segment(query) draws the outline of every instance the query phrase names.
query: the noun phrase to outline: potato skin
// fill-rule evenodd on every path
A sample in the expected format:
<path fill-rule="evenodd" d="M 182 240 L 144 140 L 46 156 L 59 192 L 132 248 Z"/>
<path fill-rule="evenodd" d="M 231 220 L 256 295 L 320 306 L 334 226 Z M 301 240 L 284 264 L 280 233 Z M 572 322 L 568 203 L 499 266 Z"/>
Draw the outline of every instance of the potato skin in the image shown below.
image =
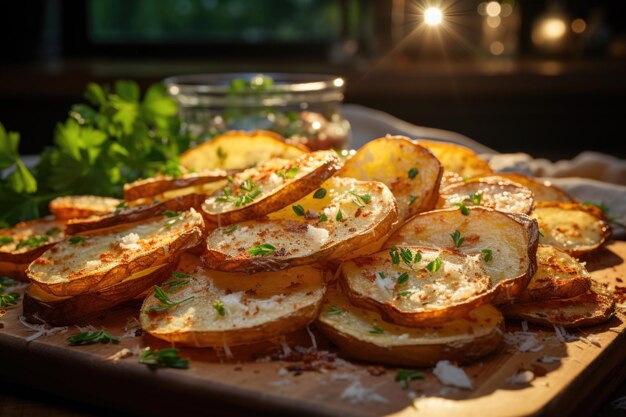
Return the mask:
<path fill-rule="evenodd" d="M 123 202 L 116 198 L 87 195 L 80 195 L 78 196 L 64 196 L 53 199 L 49 204 L 50 211 L 59 219 L 67 220 L 77 218 L 83 218 L 95 215 L 102 215 L 114 211 L 117 205 Z"/>
<path fill-rule="evenodd" d="M 193 208 L 200 212 L 200 208 L 206 196 L 199 194 L 190 194 L 150 205 L 144 205 L 134 206 L 121 210 L 119 214 L 111 213 L 105 215 L 83 219 L 79 219 L 69 220 L 66 226 L 66 234 L 73 235 L 94 230 L 110 228 L 118 225 L 134 223 L 157 216 L 167 211 L 185 211 Z"/>
<path fill-rule="evenodd" d="M 149 198 L 163 193 L 167 191 L 179 189 L 192 186 L 205 184 L 228 178 L 228 172 L 221 170 L 213 170 L 211 171 L 205 171 L 198 173 L 186 174 L 178 178 L 167 176 L 157 177 L 140 180 L 124 185 L 124 199 L 128 201 L 144 198 Z"/>
<path fill-rule="evenodd" d="M 37 258 L 43 253 L 64 238 L 65 221 L 57 219 L 53 216 L 49 216 L 44 218 L 19 223 L 10 228 L 0 230 L 0 236 L 10 236 L 14 238 L 14 242 L 0 247 L 0 262 L 6 262 L 12 264 L 26 264 L 31 262 Z M 48 242 L 34 248 L 28 247 L 17 249 L 16 244 L 21 240 L 36 235 L 48 235 Z M 52 235 L 46 232 L 52 229 L 58 229 L 58 233 Z"/>
<path fill-rule="evenodd" d="M 41 301 L 27 289 L 23 298 L 23 314 L 30 323 L 40 324 L 42 320 L 52 325 L 59 326 L 73 324 L 84 321 L 85 317 L 93 313 L 109 309 L 120 304 L 137 298 L 152 287 L 167 279 L 175 269 L 176 259 L 174 261 L 145 276 L 135 279 L 125 281 L 110 287 L 97 290 L 91 293 L 85 293 L 55 301 Z"/>

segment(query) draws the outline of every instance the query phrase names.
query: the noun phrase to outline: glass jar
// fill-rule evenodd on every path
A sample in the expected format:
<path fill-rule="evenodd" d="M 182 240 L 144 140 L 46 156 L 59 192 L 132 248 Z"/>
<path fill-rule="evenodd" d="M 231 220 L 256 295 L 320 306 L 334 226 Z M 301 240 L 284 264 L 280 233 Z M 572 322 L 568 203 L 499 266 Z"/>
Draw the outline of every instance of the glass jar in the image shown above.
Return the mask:
<path fill-rule="evenodd" d="M 239 73 L 222 73 L 173 76 L 164 80 L 167 91 L 178 102 L 183 131 L 191 135 L 196 145 L 229 130 L 269 130 L 282 135 L 290 143 L 304 144 L 312 150 L 327 149 L 344 149 L 349 145 L 351 128 L 348 121 L 342 117 L 341 106 L 344 95 L 344 79 L 335 76 L 312 74 L 291 74 L 275 73 L 261 74 Z"/>

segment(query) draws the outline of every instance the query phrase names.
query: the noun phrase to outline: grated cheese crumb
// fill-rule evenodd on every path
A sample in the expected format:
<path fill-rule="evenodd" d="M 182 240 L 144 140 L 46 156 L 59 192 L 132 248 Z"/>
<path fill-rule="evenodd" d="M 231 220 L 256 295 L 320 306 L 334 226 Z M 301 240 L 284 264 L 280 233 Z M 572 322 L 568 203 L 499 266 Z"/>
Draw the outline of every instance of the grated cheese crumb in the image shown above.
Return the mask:
<path fill-rule="evenodd" d="M 524 372 L 517 373 L 506 379 L 506 383 L 508 384 L 515 385 L 525 385 L 530 383 L 535 377 L 534 373 L 531 371 L 522 371 Z"/>
<path fill-rule="evenodd" d="M 138 243 L 140 239 L 138 234 L 134 233 L 128 233 L 130 234 L 124 236 L 120 238 L 120 242 L 119 246 L 123 249 L 132 250 L 137 250 L 141 249 L 141 247 Z"/>
<path fill-rule="evenodd" d="M 388 400 L 379 394 L 375 392 L 375 387 L 368 388 L 362 385 L 359 379 L 355 379 L 349 386 L 345 388 L 340 397 L 341 400 L 346 400 L 352 404 L 386 403 L 388 403 Z"/>
<path fill-rule="evenodd" d="M 444 385 L 456 387 L 464 389 L 473 389 L 473 384 L 463 369 L 455 366 L 446 360 L 438 361 L 433 371 L 433 373 L 440 381 Z"/>

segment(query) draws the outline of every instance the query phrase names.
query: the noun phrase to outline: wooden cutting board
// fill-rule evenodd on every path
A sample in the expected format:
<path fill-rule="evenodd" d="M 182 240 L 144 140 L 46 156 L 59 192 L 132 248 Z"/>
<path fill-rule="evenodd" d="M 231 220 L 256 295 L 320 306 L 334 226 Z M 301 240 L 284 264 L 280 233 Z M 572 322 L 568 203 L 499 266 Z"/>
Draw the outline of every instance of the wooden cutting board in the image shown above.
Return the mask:
<path fill-rule="evenodd" d="M 304 331 L 289 336 L 281 343 L 270 343 L 233 351 L 234 358 L 227 358 L 224 353 L 205 349 L 181 349 L 182 355 L 191 358 L 191 367 L 186 370 L 161 369 L 154 371 L 138 363 L 137 353 L 144 347 L 163 348 L 166 344 L 146 335 L 135 336 L 133 317 L 137 316 L 138 306 L 131 306 L 115 309 L 85 322 L 119 336 L 126 335 L 119 345 L 68 346 L 65 338 L 79 331 L 75 327 L 28 342 L 35 332 L 18 321 L 21 309 L 19 305 L 8 310 L 0 320 L 0 374 L 19 383 L 97 405 L 156 415 L 181 415 L 187 413 L 200 413 L 204 415 L 232 415 L 243 410 L 255 410 L 255 415 L 274 415 L 278 414 L 364 416 L 384 415 L 405 416 L 485 416 L 590 415 L 626 374 L 626 344 L 624 316 L 618 308 L 617 317 L 603 325 L 570 332 L 572 341 L 561 342 L 553 329 L 529 326 L 544 348 L 535 352 L 521 352 L 512 345 L 503 344 L 499 351 L 480 363 L 464 368 L 474 383 L 474 390 L 461 390 L 442 386 L 429 370 L 425 370 L 425 379 L 412 382 L 409 390 L 403 390 L 394 379 L 397 369 L 380 367 L 354 362 L 342 357 L 313 328 L 313 337 Z M 597 280 L 620 286 L 621 280 L 626 278 L 626 242 L 614 242 L 587 260 L 587 266 Z M 525 385 L 512 384 L 506 380 L 521 370 L 533 370 L 536 379 Z M 124 348 L 134 351 L 135 355 L 116 361 L 106 359 Z M 519 323 L 509 323 L 507 333 L 520 332 Z M 310 354 L 313 338 L 322 354 Z M 538 360 L 547 357 L 560 358 L 553 363 L 543 363 Z M 279 359 L 286 349 L 293 351 L 288 360 Z"/>

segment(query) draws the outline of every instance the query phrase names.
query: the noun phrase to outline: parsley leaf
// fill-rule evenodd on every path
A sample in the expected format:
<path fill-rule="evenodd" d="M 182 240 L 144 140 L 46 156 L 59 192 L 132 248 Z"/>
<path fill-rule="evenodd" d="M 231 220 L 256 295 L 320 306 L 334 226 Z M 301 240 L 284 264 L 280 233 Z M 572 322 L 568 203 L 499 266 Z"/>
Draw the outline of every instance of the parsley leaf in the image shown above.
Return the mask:
<path fill-rule="evenodd" d="M 157 368 L 168 368 L 187 369 L 189 366 L 189 359 L 179 357 L 179 350 L 175 348 L 168 348 L 157 350 L 153 350 L 148 346 L 142 353 L 138 362 L 146 365 L 152 369 Z"/>
<path fill-rule="evenodd" d="M 409 279 L 409 274 L 406 272 L 404 272 L 398 277 L 397 282 L 398 285 L 402 285 L 406 283 Z"/>
<path fill-rule="evenodd" d="M 468 199 L 472 202 L 473 205 L 480 206 L 483 198 L 483 192 L 477 192 L 479 193 L 474 193 L 470 194 Z"/>
<path fill-rule="evenodd" d="M 117 344 L 120 342 L 119 338 L 103 330 L 96 331 L 83 332 L 70 336 L 67 340 L 70 346 L 88 345 L 97 343 L 106 344 L 110 343 Z"/>
<path fill-rule="evenodd" d="M 31 247 L 33 248 L 38 247 L 48 242 L 49 240 L 49 236 L 45 235 L 36 235 L 29 237 L 21 241 L 16 245 L 16 249 L 20 249 L 26 247 Z"/>
<path fill-rule="evenodd" d="M 371 334 L 375 334 L 377 335 L 384 334 L 384 330 L 379 326 L 377 325 L 373 325 L 371 330 L 368 332 Z"/>
<path fill-rule="evenodd" d="M 459 208 L 461 212 L 464 216 L 468 216 L 470 214 L 470 210 L 465 204 L 461 203 L 455 203 L 454 205 L 459 207 Z"/>
<path fill-rule="evenodd" d="M 299 167 L 293 167 L 286 171 L 282 170 L 277 171 L 278 176 L 279 176 L 284 179 L 291 179 L 295 178 L 295 177 L 299 171 Z"/>
<path fill-rule="evenodd" d="M 427 264 L 426 268 L 429 272 L 433 273 L 439 271 L 442 265 L 442 261 L 438 258 L 436 258 L 436 259 Z"/>
<path fill-rule="evenodd" d="M 247 251 L 249 252 L 248 253 L 254 256 L 266 256 L 271 254 L 277 249 L 273 245 L 266 243 L 255 246 Z"/>
<path fill-rule="evenodd" d="M 217 300 L 212 303 L 213 308 L 217 311 L 218 315 L 223 316 L 225 316 L 226 313 L 224 304 L 221 300 Z"/>
<path fill-rule="evenodd" d="M 389 250 L 389 252 L 392 262 L 393 265 L 399 265 L 400 261 L 400 256 L 398 252 L 397 248 L 393 247 Z"/>
<path fill-rule="evenodd" d="M 300 205 L 293 205 L 292 208 L 294 212 L 297 216 L 303 216 L 305 215 L 305 211 L 303 207 Z"/>
<path fill-rule="evenodd" d="M 412 195 L 411 195 L 409 199 L 409 205 L 411 205 L 417 200 L 418 196 Z"/>
<path fill-rule="evenodd" d="M 325 222 L 329 219 L 327 219 L 327 215 L 324 213 L 322 213 L 318 220 L 318 222 Z"/>
<path fill-rule="evenodd" d="M 327 192 L 328 191 L 324 188 L 320 188 L 314 192 L 313 197 L 313 198 L 318 199 L 322 199 L 326 196 Z"/>
<path fill-rule="evenodd" d="M 410 384 L 410 381 L 418 379 L 423 379 L 425 376 L 423 372 L 412 370 L 403 369 L 399 369 L 396 374 L 395 381 L 399 383 L 402 389 L 407 390 Z"/>
<path fill-rule="evenodd" d="M 334 305 L 328 308 L 327 313 L 329 315 L 335 315 L 339 314 L 343 312 L 343 309 Z"/>
<path fill-rule="evenodd" d="M 20 293 L 12 293 L 4 294 L 4 289 L 0 287 L 0 308 L 3 308 L 15 305 L 18 301 L 20 297 Z"/>
<path fill-rule="evenodd" d="M 339 209 L 336 216 L 336 221 L 341 221 L 343 218 L 343 214 L 341 209 Z"/>
<path fill-rule="evenodd" d="M 485 262 L 489 262 L 492 261 L 493 257 L 493 254 L 491 249 L 482 249 L 481 252 L 482 253 L 485 255 L 483 259 L 484 259 Z"/>
<path fill-rule="evenodd" d="M 363 207 L 371 200 L 371 196 L 367 194 L 363 194 L 361 195 L 357 194 L 353 191 L 348 191 L 351 196 L 352 201 L 359 207 Z"/>
<path fill-rule="evenodd" d="M 450 235 L 451 239 L 452 239 L 456 248 L 459 248 L 462 244 L 463 243 L 465 238 L 460 236 L 462 235 L 461 234 L 459 230 L 455 230 L 455 232 L 451 234 Z"/>
<path fill-rule="evenodd" d="M 163 288 L 159 286 L 154 286 L 154 297 L 162 304 L 160 305 L 153 306 L 148 309 L 148 312 L 162 311 L 166 311 L 173 307 L 177 306 L 181 304 L 194 298 L 194 296 L 189 297 L 180 301 L 176 302 L 171 301 L 167 292 Z"/>
<path fill-rule="evenodd" d="M 87 240 L 85 237 L 79 236 L 74 236 L 69 239 L 69 243 L 73 245 L 84 242 Z"/>
<path fill-rule="evenodd" d="M 233 232 L 237 230 L 238 226 L 238 224 L 234 224 L 229 227 L 229 228 L 224 231 L 224 234 L 229 235 L 233 233 Z"/>
<path fill-rule="evenodd" d="M 417 176 L 419 172 L 418 168 L 414 167 L 408 171 L 408 177 L 409 179 L 413 179 Z"/>
<path fill-rule="evenodd" d="M 1 236 L 0 237 L 0 246 L 3 246 L 11 243 L 15 240 L 10 236 L 3 235 Z"/>

